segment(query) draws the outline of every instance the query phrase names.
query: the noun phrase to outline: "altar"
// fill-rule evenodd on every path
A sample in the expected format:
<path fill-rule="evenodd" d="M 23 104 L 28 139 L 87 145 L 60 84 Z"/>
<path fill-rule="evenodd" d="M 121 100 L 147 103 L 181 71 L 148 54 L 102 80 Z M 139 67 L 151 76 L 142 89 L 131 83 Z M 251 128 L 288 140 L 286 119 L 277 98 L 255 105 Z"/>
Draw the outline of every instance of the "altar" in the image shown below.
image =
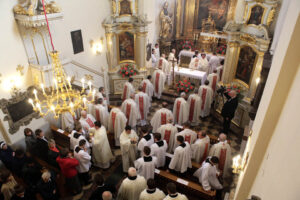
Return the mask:
<path fill-rule="evenodd" d="M 188 77 L 188 78 L 197 80 L 198 81 L 202 83 L 200 84 L 204 84 L 204 83 L 207 78 L 207 73 L 202 71 L 190 69 L 189 68 L 175 67 L 175 77 L 178 76 Z"/>

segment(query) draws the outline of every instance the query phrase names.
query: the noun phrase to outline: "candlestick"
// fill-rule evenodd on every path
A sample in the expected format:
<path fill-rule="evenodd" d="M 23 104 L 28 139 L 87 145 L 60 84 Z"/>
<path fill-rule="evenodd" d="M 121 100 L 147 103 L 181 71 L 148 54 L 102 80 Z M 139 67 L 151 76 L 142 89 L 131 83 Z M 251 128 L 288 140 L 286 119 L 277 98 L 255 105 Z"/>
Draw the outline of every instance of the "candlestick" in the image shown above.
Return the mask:
<path fill-rule="evenodd" d="M 86 107 L 86 100 L 88 100 L 84 97 L 83 99 L 84 107 Z"/>
<path fill-rule="evenodd" d="M 69 77 L 67 77 L 68 84 L 71 89 L 71 78 Z"/>
<path fill-rule="evenodd" d="M 81 81 L 82 83 L 82 90 L 84 90 L 85 86 L 84 85 L 85 81 L 82 77 Z"/>
<path fill-rule="evenodd" d="M 41 89 L 42 87 L 43 94 L 45 94 L 44 86 L 45 85 L 41 84 Z"/>

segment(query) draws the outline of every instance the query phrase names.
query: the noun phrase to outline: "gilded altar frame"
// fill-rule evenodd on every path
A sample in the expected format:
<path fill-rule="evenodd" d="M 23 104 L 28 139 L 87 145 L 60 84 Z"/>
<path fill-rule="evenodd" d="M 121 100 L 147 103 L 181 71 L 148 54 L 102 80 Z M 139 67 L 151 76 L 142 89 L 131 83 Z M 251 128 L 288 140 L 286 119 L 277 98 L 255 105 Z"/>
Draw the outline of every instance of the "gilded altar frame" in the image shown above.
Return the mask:
<path fill-rule="evenodd" d="M 129 16 L 136 15 L 138 12 L 138 1 L 136 0 L 128 0 L 129 3 L 130 1 L 130 9 L 132 14 L 121 14 L 121 5 L 122 1 L 125 1 L 123 0 L 112 0 L 112 12 L 114 16 L 124 17 Z"/>

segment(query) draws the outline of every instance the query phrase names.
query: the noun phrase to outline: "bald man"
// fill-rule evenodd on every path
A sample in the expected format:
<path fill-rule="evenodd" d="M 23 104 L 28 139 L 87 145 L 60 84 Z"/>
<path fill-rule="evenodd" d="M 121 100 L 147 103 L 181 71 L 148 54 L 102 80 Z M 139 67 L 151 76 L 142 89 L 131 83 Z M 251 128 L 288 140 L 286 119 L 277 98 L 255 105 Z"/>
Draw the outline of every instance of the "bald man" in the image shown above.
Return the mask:
<path fill-rule="evenodd" d="M 234 115 L 238 105 L 238 99 L 235 91 L 233 90 L 227 93 L 226 91 L 224 94 L 227 99 L 227 100 L 224 105 L 222 109 L 221 116 L 222 114 L 223 120 L 223 133 L 227 134 L 229 132 L 231 120 L 234 118 Z"/>
<path fill-rule="evenodd" d="M 84 134 L 87 134 L 88 133 L 90 128 L 94 128 L 95 127 L 94 122 L 96 121 L 94 117 L 90 114 L 86 114 L 88 113 L 84 110 L 82 111 L 81 112 L 81 117 L 79 121 L 83 129 Z"/>
<path fill-rule="evenodd" d="M 230 175 L 231 163 L 232 161 L 231 148 L 227 141 L 227 136 L 223 133 L 222 132 L 219 136 L 219 143 L 213 145 L 210 150 L 209 155 L 210 156 L 216 156 L 219 160 L 218 169 L 222 172 L 223 178 L 227 177 Z"/>
<path fill-rule="evenodd" d="M 123 181 L 119 189 L 117 197 L 117 200 L 139 200 L 140 193 L 145 189 L 147 188 L 147 186 L 145 178 L 141 176 L 137 175 L 137 172 L 135 168 L 131 167 L 128 170 L 128 177 L 125 179 Z"/>
<path fill-rule="evenodd" d="M 112 200 L 112 193 L 109 191 L 105 191 L 104 193 L 103 191 L 102 198 L 104 200 Z"/>

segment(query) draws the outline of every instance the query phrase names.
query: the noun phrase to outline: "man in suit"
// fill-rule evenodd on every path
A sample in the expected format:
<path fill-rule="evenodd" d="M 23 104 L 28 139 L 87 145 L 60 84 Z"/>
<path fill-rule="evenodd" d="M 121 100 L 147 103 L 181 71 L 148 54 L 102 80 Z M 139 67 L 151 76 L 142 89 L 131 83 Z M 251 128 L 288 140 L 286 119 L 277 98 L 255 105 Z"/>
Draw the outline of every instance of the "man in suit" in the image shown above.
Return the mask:
<path fill-rule="evenodd" d="M 35 132 L 36 138 L 37 136 L 37 141 L 35 146 L 36 154 L 39 158 L 46 161 L 48 157 L 48 140 L 45 138 L 44 133 L 41 129 L 37 129 Z"/>
<path fill-rule="evenodd" d="M 222 109 L 221 115 L 223 116 L 223 133 L 228 133 L 230 127 L 230 123 L 231 121 L 234 117 L 235 111 L 238 105 L 238 99 L 235 91 L 233 89 L 232 91 L 224 93 L 224 94 L 227 99 L 227 100 L 224 105 Z"/>

